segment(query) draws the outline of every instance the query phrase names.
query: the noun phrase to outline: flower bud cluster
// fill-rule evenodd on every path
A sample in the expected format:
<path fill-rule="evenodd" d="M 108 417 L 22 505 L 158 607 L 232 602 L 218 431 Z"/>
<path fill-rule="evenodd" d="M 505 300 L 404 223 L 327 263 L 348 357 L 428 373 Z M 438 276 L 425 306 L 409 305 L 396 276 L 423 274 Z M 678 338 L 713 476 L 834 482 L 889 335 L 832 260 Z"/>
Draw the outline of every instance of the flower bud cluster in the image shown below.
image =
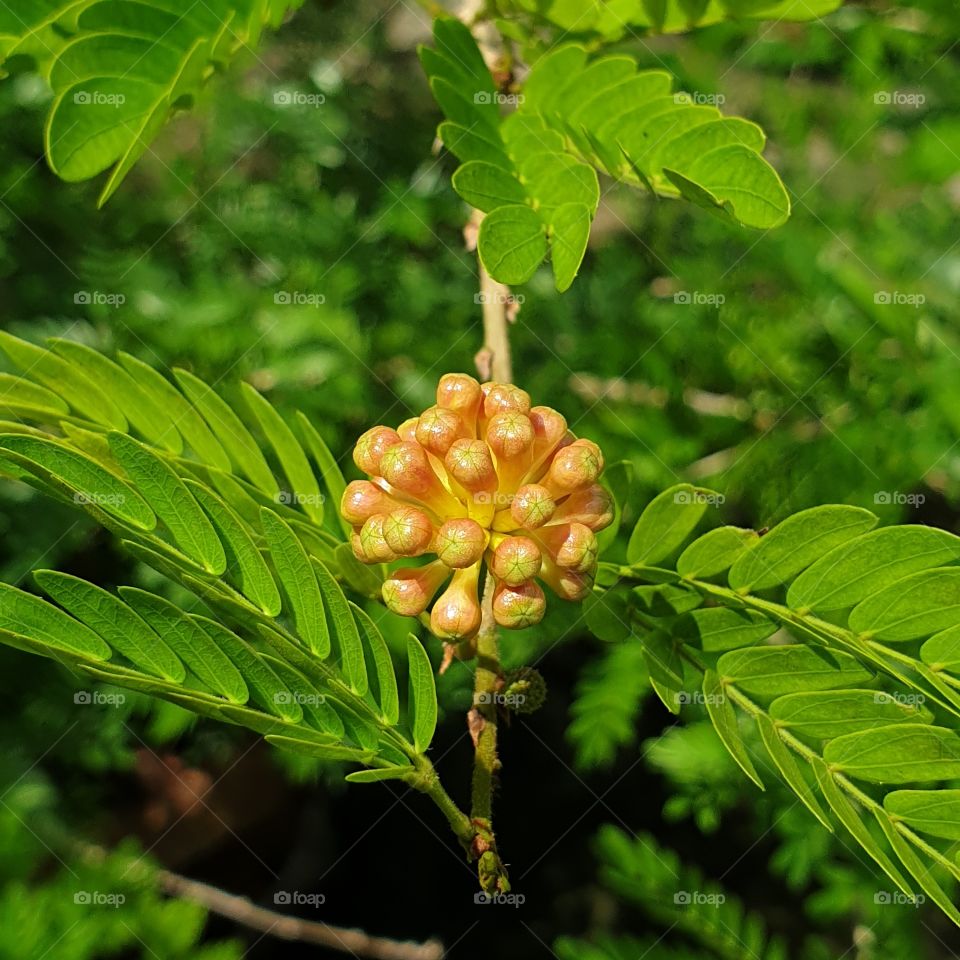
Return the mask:
<path fill-rule="evenodd" d="M 592 588 L 597 566 L 597 532 L 612 522 L 612 499 L 599 482 L 604 460 L 596 443 L 572 436 L 559 412 L 544 406 L 531 407 L 529 394 L 513 385 L 490 382 L 481 384 L 467 374 L 444 374 L 437 387 L 437 404 L 395 429 L 377 425 L 362 435 L 354 448 L 354 462 L 370 479 L 350 482 L 343 496 L 340 513 L 353 526 L 352 545 L 356 557 L 366 563 L 390 562 L 399 558 L 433 557 L 421 566 L 395 568 L 381 588 L 385 605 L 400 615 L 418 616 L 431 607 L 431 629 L 440 638 L 458 642 L 475 636 L 482 620 L 478 593 L 484 564 L 496 584 L 491 607 L 498 625 L 521 629 L 541 621 L 546 603 L 541 581 L 563 600 L 582 600 Z"/>

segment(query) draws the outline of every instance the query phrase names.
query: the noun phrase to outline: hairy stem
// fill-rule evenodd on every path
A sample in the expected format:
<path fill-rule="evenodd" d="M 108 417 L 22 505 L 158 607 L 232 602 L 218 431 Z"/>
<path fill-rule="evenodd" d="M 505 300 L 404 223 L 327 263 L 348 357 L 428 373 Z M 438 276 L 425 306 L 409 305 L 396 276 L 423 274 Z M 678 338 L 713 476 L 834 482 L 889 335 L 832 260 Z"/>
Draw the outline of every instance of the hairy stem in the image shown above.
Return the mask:
<path fill-rule="evenodd" d="M 416 772 L 409 782 L 415 788 L 430 797 L 446 817 L 453 831 L 463 845 L 469 851 L 473 842 L 475 832 L 470 819 L 456 804 L 445 790 L 433 765 L 424 755 L 418 755 L 414 760 Z"/>

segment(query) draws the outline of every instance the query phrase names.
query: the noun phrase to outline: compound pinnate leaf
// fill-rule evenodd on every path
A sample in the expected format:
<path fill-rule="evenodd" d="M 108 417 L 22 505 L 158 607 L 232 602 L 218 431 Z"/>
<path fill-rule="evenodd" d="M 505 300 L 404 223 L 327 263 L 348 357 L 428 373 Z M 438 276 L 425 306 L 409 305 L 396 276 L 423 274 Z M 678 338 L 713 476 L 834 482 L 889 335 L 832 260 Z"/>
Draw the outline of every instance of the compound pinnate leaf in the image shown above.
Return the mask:
<path fill-rule="evenodd" d="M 863 731 L 842 736 L 828 742 L 824 751 L 824 760 L 831 768 L 857 779 L 878 783 L 901 783 L 942 780 L 960 777 L 960 738 L 955 731 L 942 727 L 908 724 Z"/>
<path fill-rule="evenodd" d="M 862 689 L 840 689 L 832 691 L 808 691 L 789 694 L 778 698 L 770 705 L 769 714 L 778 724 L 804 736 L 825 740 L 860 731 L 909 723 L 930 724 L 934 716 L 921 704 L 902 696 L 896 697 L 883 691 Z"/>
<path fill-rule="evenodd" d="M 828 551 L 870 530 L 877 522 L 876 516 L 863 508 L 844 505 L 823 505 L 796 513 L 777 525 L 755 546 L 736 561 L 729 572 L 730 587 L 744 593 L 773 587 L 785 583 Z"/>
<path fill-rule="evenodd" d="M 409 675 L 410 701 L 409 705 L 411 730 L 415 749 L 421 753 L 427 750 L 433 738 L 437 722 L 437 698 L 432 665 L 420 641 L 410 634 L 407 639 L 407 652 Z"/>
<path fill-rule="evenodd" d="M 795 609 L 805 608 L 820 611 L 826 611 L 851 607 L 870 595 L 910 574 L 947 564 L 960 556 L 960 538 L 946 531 L 919 525 L 878 528 L 832 550 L 809 567 L 792 583 L 787 595 L 788 604 Z"/>
<path fill-rule="evenodd" d="M 855 607 L 849 616 L 849 628 L 855 632 L 891 642 L 905 642 L 960 624 L 960 568 L 953 567 L 923 571 L 904 578 L 870 595 Z"/>

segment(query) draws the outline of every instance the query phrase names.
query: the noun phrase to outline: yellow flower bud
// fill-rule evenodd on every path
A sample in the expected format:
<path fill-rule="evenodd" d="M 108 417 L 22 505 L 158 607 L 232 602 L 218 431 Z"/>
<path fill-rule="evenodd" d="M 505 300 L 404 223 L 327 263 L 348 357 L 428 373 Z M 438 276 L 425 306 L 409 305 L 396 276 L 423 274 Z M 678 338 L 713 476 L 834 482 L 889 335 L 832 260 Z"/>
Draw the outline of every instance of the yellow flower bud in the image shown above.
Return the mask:
<path fill-rule="evenodd" d="M 440 638 L 455 641 L 461 641 L 471 638 L 478 632 L 481 621 L 481 612 L 478 594 L 479 563 L 470 567 L 456 570 L 450 583 L 434 604 L 431 614 L 431 630 Z"/>
<path fill-rule="evenodd" d="M 414 568 L 403 568 L 393 571 L 382 586 L 382 598 L 388 609 L 401 616 L 417 616 L 426 610 L 438 590 L 449 575 L 449 569 L 439 561 L 435 561 L 422 567 Z"/>
<path fill-rule="evenodd" d="M 354 461 L 360 470 L 371 476 L 376 476 L 380 474 L 380 462 L 385 451 L 391 446 L 400 442 L 399 433 L 385 426 L 375 426 L 363 434 L 356 443 L 353 455 Z"/>
<path fill-rule="evenodd" d="M 463 517 L 446 520 L 438 530 L 434 542 L 434 549 L 439 559 L 451 568 L 461 568 L 471 566 L 480 560 L 487 545 L 487 535 L 483 528 L 474 520 Z"/>
<path fill-rule="evenodd" d="M 523 629 L 539 623 L 544 616 L 546 603 L 544 593 L 538 584 L 532 580 L 513 586 L 503 583 L 499 584 L 494 594 L 492 609 L 495 621 L 501 626 L 510 629 Z"/>
<path fill-rule="evenodd" d="M 434 534 L 433 524 L 428 516 L 422 511 L 410 506 L 401 505 L 387 515 L 383 524 L 383 534 L 389 547 L 397 556 L 412 557 L 421 555 L 430 547 Z"/>
<path fill-rule="evenodd" d="M 394 559 L 396 555 L 389 545 L 384 535 L 384 524 L 387 517 L 383 514 L 374 514 L 365 521 L 359 533 L 360 544 L 363 552 L 368 562 L 387 562 Z"/>
<path fill-rule="evenodd" d="M 503 539 L 492 553 L 491 571 L 496 578 L 511 586 L 516 586 L 539 575 L 542 559 L 540 549 L 534 541 L 524 536 L 511 536 Z"/>

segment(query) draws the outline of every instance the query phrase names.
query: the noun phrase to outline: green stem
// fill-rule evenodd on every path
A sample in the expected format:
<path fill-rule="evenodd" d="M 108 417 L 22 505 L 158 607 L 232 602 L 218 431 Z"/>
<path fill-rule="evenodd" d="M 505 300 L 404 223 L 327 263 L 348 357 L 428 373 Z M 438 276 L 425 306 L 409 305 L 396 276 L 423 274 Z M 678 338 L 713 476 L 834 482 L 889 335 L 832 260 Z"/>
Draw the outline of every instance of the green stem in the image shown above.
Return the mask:
<path fill-rule="evenodd" d="M 433 765 L 427 757 L 419 755 L 414 758 L 415 773 L 410 779 L 410 784 L 416 789 L 430 797 L 447 819 L 454 833 L 468 852 L 474 839 L 475 832 L 469 817 L 460 809 L 445 790 Z"/>

